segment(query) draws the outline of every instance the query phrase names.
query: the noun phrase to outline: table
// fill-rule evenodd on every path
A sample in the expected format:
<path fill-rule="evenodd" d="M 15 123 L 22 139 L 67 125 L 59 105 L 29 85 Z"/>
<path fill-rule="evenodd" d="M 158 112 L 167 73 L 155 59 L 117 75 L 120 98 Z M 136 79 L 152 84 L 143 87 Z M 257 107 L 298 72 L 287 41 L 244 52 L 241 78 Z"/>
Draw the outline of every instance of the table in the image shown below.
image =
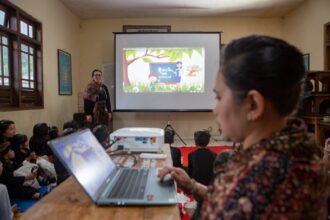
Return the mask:
<path fill-rule="evenodd" d="M 72 219 L 87 220 L 94 219 L 98 220 L 102 219 L 136 220 L 162 219 L 167 220 L 176 220 L 180 219 L 180 215 L 178 205 L 166 206 L 157 206 L 123 207 L 101 207 L 95 206 L 74 178 L 70 177 L 35 205 L 22 215 L 21 219 L 31 220 L 31 219 L 35 220 L 40 219 L 44 220 L 55 219 L 59 220 Z M 165 160 L 157 160 L 156 165 L 157 167 L 161 167 L 165 165 L 172 165 L 172 161 L 169 147 L 165 144 L 164 151 L 168 156 Z M 137 165 L 137 166 L 141 166 L 143 160 L 139 159 Z"/>

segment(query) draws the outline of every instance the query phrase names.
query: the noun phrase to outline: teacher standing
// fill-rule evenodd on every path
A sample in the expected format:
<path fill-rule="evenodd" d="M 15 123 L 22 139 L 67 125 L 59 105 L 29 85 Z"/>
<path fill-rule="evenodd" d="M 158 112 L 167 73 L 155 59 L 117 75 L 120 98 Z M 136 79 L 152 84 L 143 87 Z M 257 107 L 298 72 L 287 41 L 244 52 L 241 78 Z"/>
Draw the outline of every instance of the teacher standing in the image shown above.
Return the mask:
<path fill-rule="evenodd" d="M 84 110 L 86 117 L 87 122 L 91 124 L 91 127 L 101 124 L 108 125 L 112 118 L 110 98 L 109 92 L 107 86 L 103 84 L 102 79 L 102 71 L 98 69 L 92 70 L 92 81 L 87 86 L 85 90 L 84 97 Z"/>

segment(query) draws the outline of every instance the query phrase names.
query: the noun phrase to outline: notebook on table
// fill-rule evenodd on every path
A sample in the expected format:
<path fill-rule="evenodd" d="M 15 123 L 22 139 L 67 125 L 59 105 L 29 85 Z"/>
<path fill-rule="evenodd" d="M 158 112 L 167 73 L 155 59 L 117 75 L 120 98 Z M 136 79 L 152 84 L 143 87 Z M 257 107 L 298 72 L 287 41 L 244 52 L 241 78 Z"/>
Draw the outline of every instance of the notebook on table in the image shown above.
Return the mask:
<path fill-rule="evenodd" d="M 176 189 L 175 184 L 166 185 L 159 182 L 156 168 L 117 168 L 115 164 L 105 151 L 89 129 L 87 129 L 47 142 L 54 153 L 71 174 L 75 177 L 78 182 L 91 199 L 97 205 L 171 205 L 177 203 L 176 194 Z"/>

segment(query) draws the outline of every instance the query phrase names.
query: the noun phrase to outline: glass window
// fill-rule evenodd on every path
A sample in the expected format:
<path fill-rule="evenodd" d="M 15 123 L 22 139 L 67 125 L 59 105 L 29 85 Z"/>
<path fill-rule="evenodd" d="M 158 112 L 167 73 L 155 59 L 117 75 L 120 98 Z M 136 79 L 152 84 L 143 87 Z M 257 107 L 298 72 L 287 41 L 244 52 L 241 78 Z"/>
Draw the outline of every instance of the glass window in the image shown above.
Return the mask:
<path fill-rule="evenodd" d="M 21 67 L 22 87 L 25 88 L 33 89 L 34 87 L 34 76 L 35 72 L 34 67 L 35 69 L 34 62 L 34 49 L 33 47 L 22 43 L 21 46 Z"/>
<path fill-rule="evenodd" d="M 24 52 L 28 53 L 29 49 L 28 51 L 28 46 L 24 44 L 21 44 L 21 50 Z"/>
<path fill-rule="evenodd" d="M 2 86 L 8 86 L 9 84 L 9 57 L 8 42 L 8 38 L 4 36 L 0 36 L 0 81 Z"/>
<path fill-rule="evenodd" d="M 8 38 L 6 37 L 2 37 L 2 44 L 7 45 L 8 45 Z"/>
<path fill-rule="evenodd" d="M 34 56 L 30 55 L 29 62 L 30 71 L 28 72 L 30 72 L 30 76 L 29 79 L 32 80 L 34 79 L 34 66 L 33 57 Z"/>
<path fill-rule="evenodd" d="M 9 86 L 9 78 L 6 78 L 5 76 L 4 80 L 4 84 L 5 86 Z"/>
<path fill-rule="evenodd" d="M 24 53 L 21 54 L 21 58 L 22 74 L 22 79 L 29 79 L 29 73 L 28 68 L 29 70 L 28 61 L 28 55 Z"/>
<path fill-rule="evenodd" d="M 27 23 L 23 22 L 25 21 L 20 21 L 20 33 L 25 34 L 23 35 L 28 35 L 28 27 Z"/>
<path fill-rule="evenodd" d="M 0 77 L 4 76 L 3 75 L 2 71 L 3 73 L 2 69 L 4 68 L 1 68 L 3 66 L 2 61 L 3 57 L 2 59 L 1 53 L 0 56 Z M 1 82 L 1 78 L 0 79 Z"/>
<path fill-rule="evenodd" d="M 42 24 L 36 19 L 19 8 L 12 3 L 0 0 L 0 78 L 0 111 L 3 109 L 28 109 L 38 107 L 43 108 L 43 99 L 42 64 L 43 46 L 40 38 L 36 38 L 36 33 L 42 35 Z"/>
<path fill-rule="evenodd" d="M 22 87 L 25 88 L 29 88 L 29 81 L 23 80 L 22 81 Z"/>
<path fill-rule="evenodd" d="M 5 19 L 5 12 L 1 10 L 0 11 L 0 25 L 4 25 Z"/>
<path fill-rule="evenodd" d="M 29 25 L 29 31 L 28 36 L 32 38 L 33 38 L 33 26 Z"/>
<path fill-rule="evenodd" d="M 9 76 L 9 58 L 8 51 L 8 47 L 4 46 L 2 47 L 3 51 L 3 75 L 5 76 Z"/>

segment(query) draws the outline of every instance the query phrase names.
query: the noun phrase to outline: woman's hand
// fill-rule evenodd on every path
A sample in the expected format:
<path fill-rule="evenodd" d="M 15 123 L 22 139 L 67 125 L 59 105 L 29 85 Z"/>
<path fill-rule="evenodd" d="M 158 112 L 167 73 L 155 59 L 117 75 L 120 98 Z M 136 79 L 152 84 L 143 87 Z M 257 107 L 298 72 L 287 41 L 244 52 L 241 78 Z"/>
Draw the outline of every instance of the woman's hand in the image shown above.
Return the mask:
<path fill-rule="evenodd" d="M 184 191 L 185 193 L 190 194 L 193 188 L 193 183 L 191 179 L 188 175 L 183 169 L 174 167 L 169 167 L 167 166 L 159 170 L 158 175 L 161 181 L 163 180 L 164 176 L 168 173 L 170 173 L 173 179 L 177 183 L 178 187 Z"/>
<path fill-rule="evenodd" d="M 33 180 L 35 177 L 36 179 L 37 173 L 38 172 L 31 172 L 29 175 L 25 176 L 25 180 Z"/>
<path fill-rule="evenodd" d="M 92 122 L 92 115 L 86 115 L 86 118 L 87 122 Z"/>
<path fill-rule="evenodd" d="M 108 120 L 110 121 L 112 118 L 112 113 L 110 112 L 108 112 Z"/>

